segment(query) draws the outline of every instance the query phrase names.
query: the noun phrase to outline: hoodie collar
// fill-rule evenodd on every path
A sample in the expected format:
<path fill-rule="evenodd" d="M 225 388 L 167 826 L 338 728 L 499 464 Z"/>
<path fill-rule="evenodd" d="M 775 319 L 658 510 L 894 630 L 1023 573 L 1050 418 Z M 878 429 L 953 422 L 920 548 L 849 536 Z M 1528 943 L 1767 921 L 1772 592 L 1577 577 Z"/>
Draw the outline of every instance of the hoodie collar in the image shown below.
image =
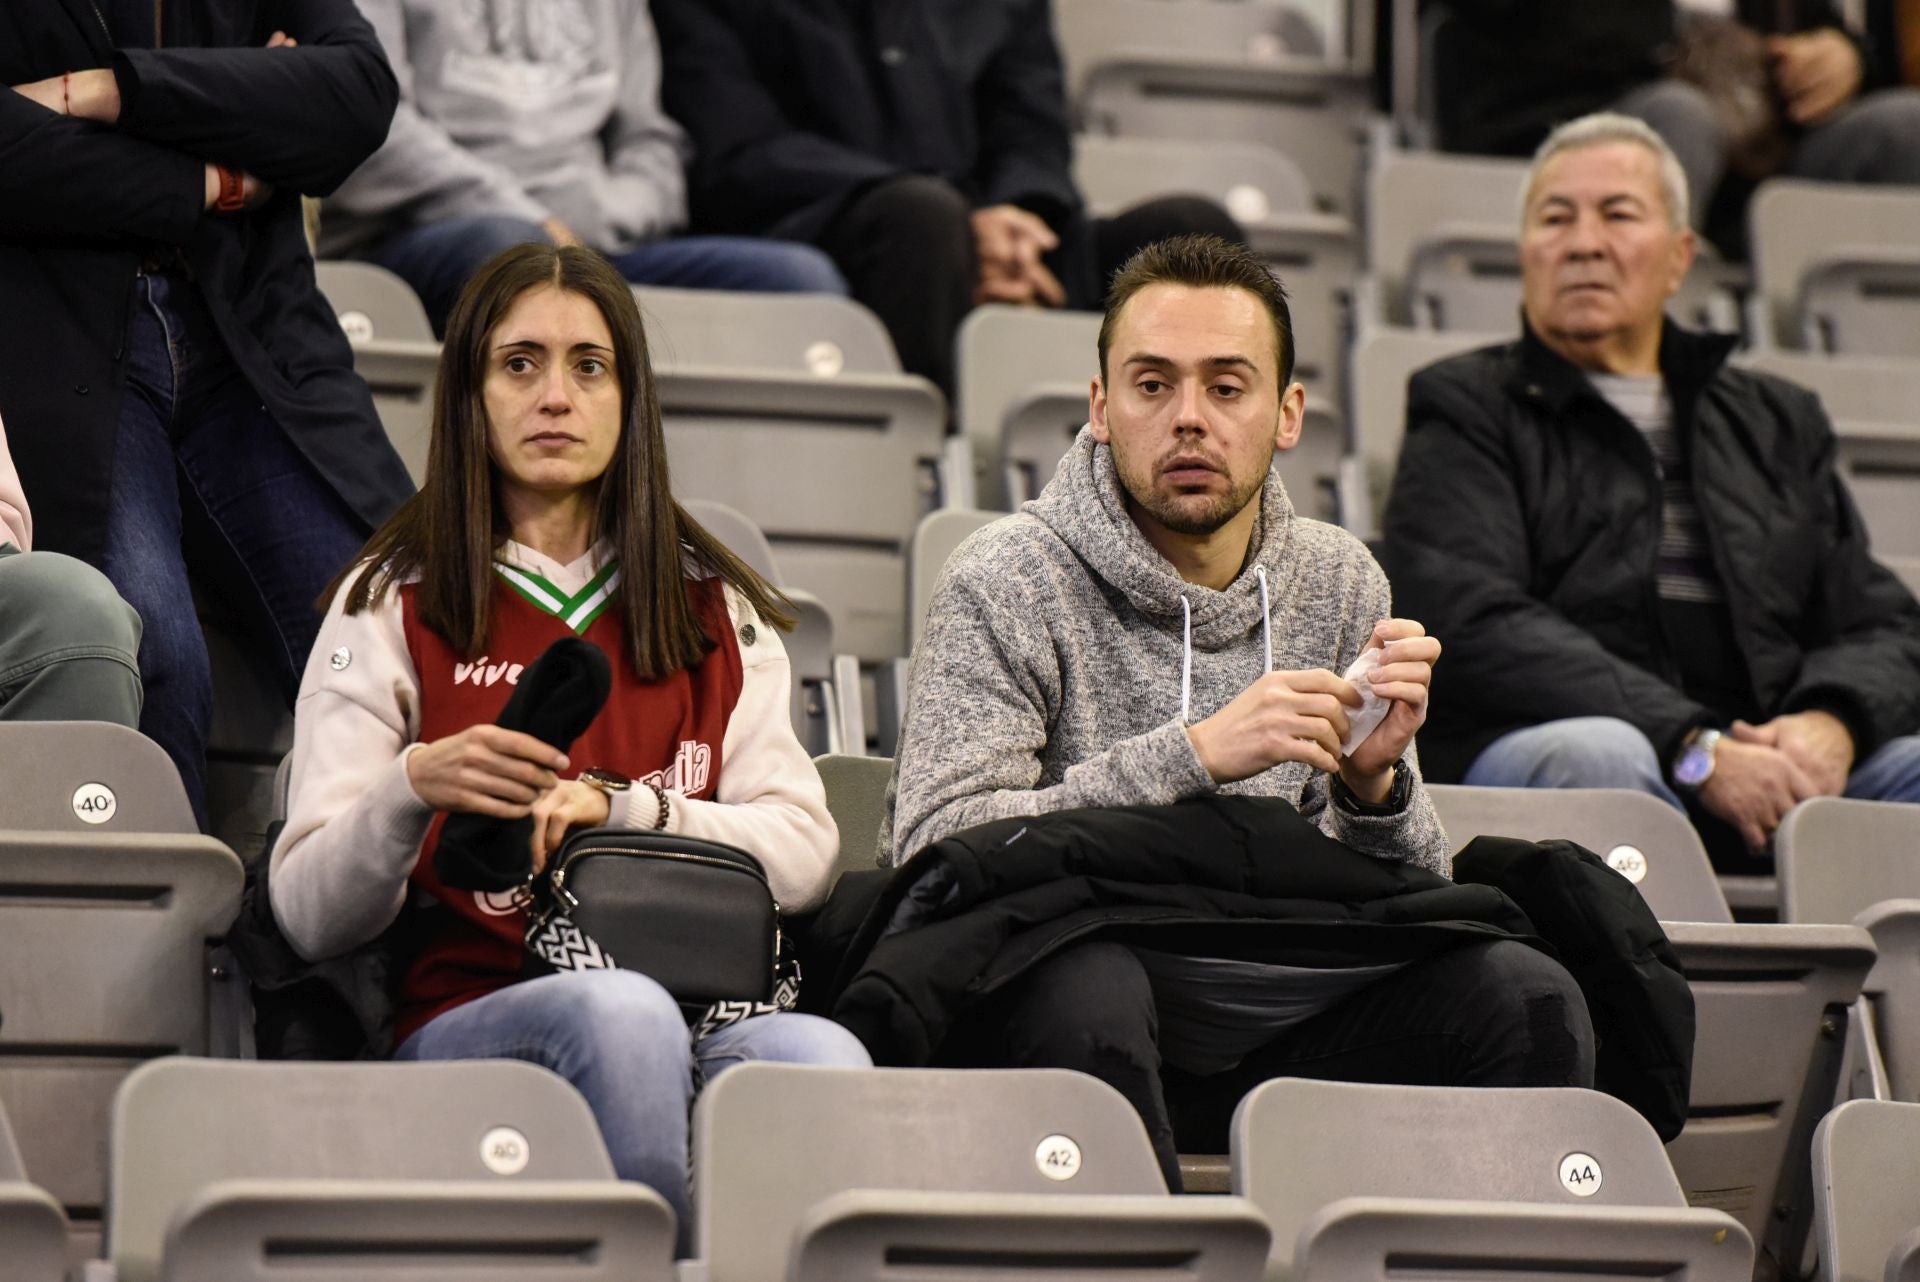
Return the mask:
<path fill-rule="evenodd" d="M 1185 581 L 1134 525 L 1109 447 L 1096 442 L 1084 426 L 1045 490 L 1022 509 L 1050 527 L 1100 579 L 1125 596 L 1138 612 L 1169 628 L 1184 627 L 1190 614 L 1192 643 L 1203 649 L 1218 649 L 1237 642 L 1263 625 L 1262 573 L 1268 593 L 1280 593 L 1292 571 L 1286 554 L 1296 513 L 1277 474 L 1270 470 L 1257 500 L 1260 506 L 1250 541 L 1250 554 L 1233 582 L 1219 591 Z"/>

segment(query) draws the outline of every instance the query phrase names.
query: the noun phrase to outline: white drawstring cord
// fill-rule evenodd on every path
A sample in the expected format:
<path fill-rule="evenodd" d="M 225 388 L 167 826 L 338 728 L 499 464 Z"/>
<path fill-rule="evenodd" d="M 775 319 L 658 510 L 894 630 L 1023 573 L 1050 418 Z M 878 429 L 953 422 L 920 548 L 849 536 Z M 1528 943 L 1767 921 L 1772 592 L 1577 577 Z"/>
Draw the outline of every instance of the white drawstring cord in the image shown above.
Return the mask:
<path fill-rule="evenodd" d="M 1182 724 L 1190 722 L 1191 671 L 1191 607 L 1187 597 L 1183 594 L 1181 598 L 1183 609 L 1183 654 L 1181 694 L 1182 700 Z"/>
<path fill-rule="evenodd" d="M 1262 607 L 1262 631 L 1264 655 L 1264 671 L 1270 674 L 1273 670 L 1273 655 L 1270 631 L 1270 608 L 1268 594 L 1267 577 L 1263 566 L 1256 566 L 1256 573 L 1259 584 Z"/>

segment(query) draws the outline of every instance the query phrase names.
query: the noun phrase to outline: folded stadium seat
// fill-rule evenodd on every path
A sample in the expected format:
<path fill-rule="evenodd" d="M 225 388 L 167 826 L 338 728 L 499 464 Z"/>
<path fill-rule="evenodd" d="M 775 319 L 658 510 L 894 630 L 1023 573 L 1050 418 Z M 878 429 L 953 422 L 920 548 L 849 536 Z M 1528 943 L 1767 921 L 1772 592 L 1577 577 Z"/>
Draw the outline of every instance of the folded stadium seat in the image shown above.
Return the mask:
<path fill-rule="evenodd" d="M 67 1221 L 57 1201 L 44 1190 L 28 1181 L 4 1109 L 0 1109 L 0 1282 L 62 1282 L 67 1274 L 69 1241 Z"/>
<path fill-rule="evenodd" d="M 980 465 L 982 502 L 1009 511 L 1041 492 L 1087 418 L 1090 383 L 1098 371 L 1097 338 L 1101 317 L 1091 313 L 1050 313 L 996 304 L 976 308 L 962 324 L 956 343 L 960 421 Z M 1277 468 L 1297 509 L 1304 515 L 1338 521 L 1337 488 L 1347 437 L 1336 409 L 1309 397 L 1302 439 L 1292 450 L 1277 455 Z"/>
<path fill-rule="evenodd" d="M 909 614 L 910 646 L 916 650 L 924 629 L 933 595 L 946 562 L 957 548 L 974 533 L 1002 517 L 1005 513 L 970 509 L 949 509 L 926 516 L 915 529 L 909 565 Z"/>
<path fill-rule="evenodd" d="M 238 858 L 217 840 L 191 832 L 132 832 L 108 823 L 93 831 L 30 831 L 0 827 L 0 1104 L 12 1121 L 27 1175 L 67 1209 L 78 1254 L 87 1254 L 97 1238 L 106 1179 L 103 1160 L 110 1102 L 121 1080 L 144 1060 L 181 1053 L 236 1053 L 245 993 L 214 941 L 238 911 L 243 874 Z M 8 752 L 7 759 L 32 770 L 34 759 Z M 136 789 L 123 802 L 130 817 L 139 807 Z"/>
<path fill-rule="evenodd" d="M 430 434 L 433 392 L 437 380 L 440 346 L 421 302 L 402 278 L 370 262 L 321 261 L 315 264 L 317 284 L 333 307 L 354 351 L 355 369 L 368 384 L 386 433 L 417 487 L 424 479 Z"/>
<path fill-rule="evenodd" d="M 1879 953 L 1855 1008 L 1854 1030 L 1867 1038 L 1861 1049 L 1878 1052 L 1885 1075 L 1871 1072 L 1849 1083 L 1852 1094 L 1920 1101 L 1920 810 L 1910 805 L 1822 797 L 1797 805 L 1782 822 L 1774 837 L 1784 919 L 1801 923 L 1852 923 L 1869 931 Z"/>
<path fill-rule="evenodd" d="M 1371 496 L 1371 502 L 1356 505 L 1346 524 L 1366 539 L 1377 537 L 1404 436 L 1408 378 L 1433 362 L 1491 344 L 1509 341 L 1517 331 L 1511 326 L 1499 332 L 1443 331 L 1432 332 L 1371 324 L 1360 327 L 1349 363 L 1349 393 L 1346 405 L 1355 452 L 1364 476 L 1364 485 L 1354 484 L 1350 489 Z"/>
<path fill-rule="evenodd" d="M 1242 1099 L 1232 1124 L 1234 1188 L 1265 1212 L 1275 1232 L 1267 1277 L 1298 1282 L 1372 1282 L 1403 1277 L 1478 1279 L 1493 1276 L 1610 1278 L 1685 1277 L 1691 1282 L 1749 1282 L 1755 1251 L 1748 1232 L 1725 1212 L 1688 1206 L 1654 1131 L 1631 1107 L 1606 1095 L 1579 1089 L 1443 1088 L 1274 1079 Z"/>
<path fill-rule="evenodd" d="M 147 833 L 193 834 L 199 831 L 175 767 L 159 745 L 130 728 L 107 722 L 34 722 L 0 721 L 0 761 L 6 762 L 6 786 L 0 789 L 0 828 L 104 834 Z"/>
<path fill-rule="evenodd" d="M 888 758 L 828 754 L 814 757 L 815 766 L 825 789 L 828 808 L 835 820 L 840 842 L 834 877 L 848 872 L 870 870 L 882 865 L 878 839 L 885 819 L 886 794 L 894 763 Z"/>
<path fill-rule="evenodd" d="M 1326 60 L 1310 23 L 1284 5 L 1189 3 L 1170 13 L 1164 0 L 1061 0 L 1055 21 L 1074 113 L 1083 132 L 1205 142 L 1240 141 L 1282 145 L 1309 180 L 1316 208 L 1328 213 L 1353 214 L 1364 130 L 1371 113 L 1369 71 Z"/>
<path fill-rule="evenodd" d="M 1858 1100 L 1840 1105 L 1819 1125 L 1812 1143 L 1820 1282 L 1916 1282 L 1920 1277 L 1920 1201 L 1911 1176 L 1915 1152 L 1920 1152 L 1920 1103 Z"/>
<path fill-rule="evenodd" d="M 689 498 L 682 504 L 691 516 L 772 585 L 784 592 L 796 607 L 796 628 L 783 639 L 792 674 L 791 716 L 794 729 L 809 753 L 841 752 L 859 754 L 865 751 L 865 723 L 857 658 L 836 655 L 834 651 L 834 621 L 825 604 L 810 593 L 784 585 L 767 538 L 750 518 L 723 503 Z"/>
<path fill-rule="evenodd" d="M 1431 785 L 1436 812 L 1457 849 L 1479 834 L 1499 834 L 1537 840 L 1560 836 L 1582 845 L 1637 883 L 1673 943 L 1694 995 L 1697 1026 L 1688 1122 L 1666 1149 L 1690 1203 L 1731 1212 L 1778 1265 L 1795 1271 L 1809 1239 L 1811 1208 L 1807 1154 L 1813 1127 L 1835 1098 L 1842 1072 L 1850 1010 L 1875 959 L 1873 940 L 1860 926 L 1732 923 L 1725 902 L 1712 894 L 1714 880 L 1704 848 L 1685 816 L 1649 795 L 1616 790 L 1476 789 Z"/>
<path fill-rule="evenodd" d="M 586 1101 L 563 1078 L 517 1061 L 323 1064 L 233 1063 L 177 1058 L 150 1064 L 130 1076 L 114 1101 L 107 1245 L 120 1282 L 378 1282 L 382 1279 L 410 1282 L 667 1282 L 672 1276 L 673 1214 L 661 1196 L 640 1184 L 618 1181 Z"/>
<path fill-rule="evenodd" d="M 1342 337 L 1348 332 L 1347 315 L 1359 252 L 1352 221 L 1315 210 L 1307 181 L 1296 163 L 1275 145 L 1217 140 L 1203 147 L 1155 139 L 1085 135 L 1074 140 L 1075 178 L 1094 216 L 1111 216 L 1148 199 L 1177 195 L 1203 196 L 1221 204 L 1241 223 L 1253 251 L 1266 260 L 1288 291 L 1296 344 L 1295 378 L 1305 386 L 1311 403 L 1334 404 L 1341 383 Z"/>
<path fill-rule="evenodd" d="M 926 1277 L 1256 1279 L 1270 1247 L 1266 1224 L 1248 1203 L 1234 1198 L 1176 1198 L 1167 1194 L 1143 1126 L 1121 1094 L 1094 1078 L 1062 1070 L 837 1069 L 748 1062 L 716 1078 L 696 1101 L 694 1119 L 696 1247 L 709 1282 L 860 1282 Z"/>
<path fill-rule="evenodd" d="M 1920 556 L 1920 348 L 1915 348 L 1904 359 L 1828 356 L 1772 350 L 1756 352 L 1743 361 L 1752 368 L 1784 378 L 1818 393 L 1837 437 L 1839 466 L 1866 523 L 1875 553 L 1909 557 Z"/>
<path fill-rule="evenodd" d="M 1379 148 L 1373 153 L 1368 180 L 1368 264 L 1376 319 L 1428 329 L 1515 333 L 1521 297 L 1518 240 L 1527 161 Z M 1701 255 L 1668 310 L 1689 327 L 1740 332 L 1742 315 L 1739 298 L 1748 286 L 1745 269 L 1722 261 L 1710 246 L 1702 245 Z"/>
<path fill-rule="evenodd" d="M 1915 244 L 1914 228 L 1920 225 L 1920 193 L 1910 188 L 1841 184 L 1779 178 L 1761 184 L 1749 205 L 1748 217 L 1756 281 L 1755 333 L 1769 335 L 1783 347 L 1852 356 L 1910 357 L 1920 350 L 1920 244 Z"/>
<path fill-rule="evenodd" d="M 903 373 L 878 318 L 851 300 L 823 295 L 766 295 L 642 288 L 635 290 L 648 330 L 676 494 L 725 502 L 755 520 L 770 542 L 785 581 L 819 595 L 833 615 L 837 646 L 871 664 L 905 654 L 905 565 L 912 528 L 927 511 L 964 502 L 972 481 L 963 438 L 947 439 L 944 398 L 927 380 Z"/>

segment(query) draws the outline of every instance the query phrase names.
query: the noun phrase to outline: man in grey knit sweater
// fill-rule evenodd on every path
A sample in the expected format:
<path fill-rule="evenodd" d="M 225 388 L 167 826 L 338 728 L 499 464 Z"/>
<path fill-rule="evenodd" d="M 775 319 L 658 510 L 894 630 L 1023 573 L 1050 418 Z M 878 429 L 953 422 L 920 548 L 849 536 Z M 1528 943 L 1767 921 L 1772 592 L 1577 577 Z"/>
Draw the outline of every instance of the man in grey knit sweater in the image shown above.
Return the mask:
<path fill-rule="evenodd" d="M 1291 380 L 1292 336 L 1284 293 L 1257 258 L 1218 239 L 1184 237 L 1144 249 L 1114 278 L 1086 426 L 1040 498 L 971 537 L 947 563 L 916 655 L 886 837 L 895 863 L 954 831 L 990 820 L 1075 807 L 1168 803 L 1217 791 L 1283 797 L 1353 850 L 1447 873 L 1450 849 L 1420 779 L 1413 743 L 1440 644 L 1413 621 L 1392 618 L 1387 580 L 1362 543 L 1340 529 L 1296 515 L 1270 461 L 1301 434 L 1304 390 Z M 1433 1084 L 1590 1085 L 1593 1037 L 1578 988 L 1560 965 L 1516 941 L 1476 943 L 1405 966 L 1320 970 L 1169 956 L 1110 942 L 1081 943 L 1047 959 L 973 1013 L 941 1052 L 952 1063 L 1072 1067 L 1106 1078 L 1139 1108 L 1174 1188 L 1177 1150 L 1222 1152 L 1227 1120 L 1244 1090 L 1276 1074 Z"/>

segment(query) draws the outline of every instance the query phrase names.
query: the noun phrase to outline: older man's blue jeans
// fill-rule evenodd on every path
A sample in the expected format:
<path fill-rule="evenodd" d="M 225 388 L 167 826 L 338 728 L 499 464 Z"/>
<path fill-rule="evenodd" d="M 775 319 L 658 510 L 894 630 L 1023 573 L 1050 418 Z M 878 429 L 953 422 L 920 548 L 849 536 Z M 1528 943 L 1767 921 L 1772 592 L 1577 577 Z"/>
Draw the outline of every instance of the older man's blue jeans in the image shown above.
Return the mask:
<path fill-rule="evenodd" d="M 1684 811 L 1685 807 L 1668 783 L 1665 768 L 1647 737 L 1626 721 L 1605 716 L 1556 720 L 1509 733 L 1494 741 L 1478 756 L 1461 781 L 1471 786 L 1565 788 L 1618 788 L 1644 791 Z M 1843 795 L 1851 799 L 1920 803 L 1920 734 L 1893 738 L 1853 768 Z"/>
<path fill-rule="evenodd" d="M 394 1058 L 409 1061 L 505 1058 L 537 1063 L 567 1079 L 582 1093 L 596 1118 L 618 1176 L 654 1187 L 676 1211 L 683 1256 L 691 1243 L 687 1184 L 689 1111 L 698 1084 L 745 1060 L 860 1067 L 871 1064 L 864 1046 L 844 1027 L 816 1016 L 787 1013 L 762 1015 L 728 1025 L 694 1044 L 678 1005 L 656 981 L 631 970 L 564 972 L 519 982 L 439 1015 L 404 1041 Z"/>

